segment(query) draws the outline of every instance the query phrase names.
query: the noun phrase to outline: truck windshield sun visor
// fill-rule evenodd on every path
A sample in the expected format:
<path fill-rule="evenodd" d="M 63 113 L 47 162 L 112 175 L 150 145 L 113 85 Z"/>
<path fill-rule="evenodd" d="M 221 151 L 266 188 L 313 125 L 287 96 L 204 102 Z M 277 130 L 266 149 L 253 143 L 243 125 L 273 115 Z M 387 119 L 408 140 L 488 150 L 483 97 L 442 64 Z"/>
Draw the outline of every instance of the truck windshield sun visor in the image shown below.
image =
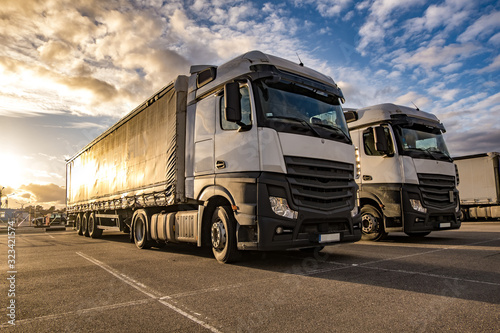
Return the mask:
<path fill-rule="evenodd" d="M 269 127 L 273 128 L 279 132 L 285 132 L 310 135 L 343 142 L 347 143 L 351 143 L 351 141 L 339 99 L 337 95 L 321 90 L 283 79 L 278 81 L 274 80 L 262 79 L 254 82 L 256 89 L 256 99 L 259 106 L 259 112 L 260 126 Z"/>

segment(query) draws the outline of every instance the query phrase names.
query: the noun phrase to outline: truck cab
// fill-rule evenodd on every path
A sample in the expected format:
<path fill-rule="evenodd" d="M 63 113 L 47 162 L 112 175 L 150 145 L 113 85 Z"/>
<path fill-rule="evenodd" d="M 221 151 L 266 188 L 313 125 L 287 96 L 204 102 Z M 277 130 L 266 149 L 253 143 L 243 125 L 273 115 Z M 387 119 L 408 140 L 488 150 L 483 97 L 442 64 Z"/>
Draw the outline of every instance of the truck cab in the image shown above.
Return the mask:
<path fill-rule="evenodd" d="M 280 250 L 290 248 L 318 247 L 339 242 L 358 241 L 361 235 L 356 198 L 357 186 L 355 182 L 355 152 L 341 107 L 342 93 L 332 79 L 311 69 L 277 57 L 254 51 L 245 54 L 219 67 L 192 67 L 188 91 L 186 177 L 186 196 L 196 198 L 208 206 L 216 200 L 225 200 L 227 205 L 234 207 L 233 212 L 237 227 L 237 249 Z M 223 224 L 211 224 L 211 235 L 227 234 Z"/>
<path fill-rule="evenodd" d="M 425 236 L 432 231 L 459 228 L 461 224 L 456 168 L 446 146 L 443 136 L 445 129 L 443 125 L 435 115 L 412 108 L 391 104 L 382 104 L 355 110 L 345 111 L 354 144 L 358 147 L 361 171 L 358 179 L 363 238 L 367 240 L 379 240 L 384 238 L 388 232 L 402 231 L 411 236 Z"/>

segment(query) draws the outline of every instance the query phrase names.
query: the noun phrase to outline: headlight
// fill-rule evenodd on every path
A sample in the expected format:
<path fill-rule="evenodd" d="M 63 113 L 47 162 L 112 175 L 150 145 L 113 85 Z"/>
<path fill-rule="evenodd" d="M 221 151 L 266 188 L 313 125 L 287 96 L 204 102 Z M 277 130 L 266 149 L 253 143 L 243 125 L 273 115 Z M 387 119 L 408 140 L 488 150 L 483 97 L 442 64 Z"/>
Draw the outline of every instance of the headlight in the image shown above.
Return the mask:
<path fill-rule="evenodd" d="M 351 211 L 351 217 L 355 217 L 358 213 L 358 206 L 355 206 Z"/>
<path fill-rule="evenodd" d="M 414 210 L 422 213 L 426 213 L 427 211 L 427 209 L 421 204 L 420 200 L 412 199 L 410 199 L 410 201 L 411 205 Z"/>
<path fill-rule="evenodd" d="M 270 196 L 269 198 L 273 212 L 278 215 L 281 216 L 292 219 L 297 219 L 298 213 L 298 212 L 293 210 L 289 207 L 286 199 L 278 197 Z"/>

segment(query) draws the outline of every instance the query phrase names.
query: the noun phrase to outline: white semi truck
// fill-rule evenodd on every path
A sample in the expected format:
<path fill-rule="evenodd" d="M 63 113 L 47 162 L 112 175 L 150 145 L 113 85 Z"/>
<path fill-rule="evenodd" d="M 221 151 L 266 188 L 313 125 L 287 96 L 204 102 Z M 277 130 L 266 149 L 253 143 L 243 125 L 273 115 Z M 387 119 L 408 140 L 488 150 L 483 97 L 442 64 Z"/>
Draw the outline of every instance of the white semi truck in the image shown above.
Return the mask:
<path fill-rule="evenodd" d="M 103 230 L 119 230 L 130 234 L 130 238 L 140 249 L 170 242 L 187 242 L 202 246 L 211 246 L 216 259 L 221 262 L 237 260 L 241 250 L 278 250 L 294 248 L 318 248 L 339 242 L 352 242 L 361 239 L 361 219 L 358 213 L 355 152 L 341 107 L 342 92 L 331 78 L 298 64 L 253 50 L 219 66 L 192 66 L 189 76 L 179 76 L 171 83 L 156 93 L 67 161 L 67 212 L 75 222 L 78 234 L 93 237 L 101 237 Z"/>
<path fill-rule="evenodd" d="M 424 236 L 435 230 L 456 229 L 461 226 L 456 173 L 456 168 L 449 154 L 442 135 L 445 131 L 444 126 L 435 115 L 407 107 L 391 104 L 382 104 L 355 110 L 349 110 L 345 112 L 353 142 L 358 148 L 361 167 L 361 174 L 357 181 L 359 185 L 359 194 L 363 239 L 370 240 L 379 240 L 384 238 L 388 232 L 402 231 L 411 236 Z"/>
<path fill-rule="evenodd" d="M 496 152 L 463 156 L 454 158 L 460 178 L 460 182 L 458 187 L 460 194 L 461 208 L 465 219 L 483 219 L 500 218 L 500 174 L 499 167 L 500 153 Z"/>

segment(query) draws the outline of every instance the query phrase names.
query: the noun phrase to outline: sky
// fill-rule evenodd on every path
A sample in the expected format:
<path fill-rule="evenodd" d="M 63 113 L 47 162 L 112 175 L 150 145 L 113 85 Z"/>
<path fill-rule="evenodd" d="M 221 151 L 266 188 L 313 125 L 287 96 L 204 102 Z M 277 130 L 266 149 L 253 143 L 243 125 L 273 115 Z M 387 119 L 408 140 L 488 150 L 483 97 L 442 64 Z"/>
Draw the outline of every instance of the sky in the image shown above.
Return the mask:
<path fill-rule="evenodd" d="M 32 205 L 65 207 L 65 160 L 178 75 L 188 74 L 190 65 L 204 64 L 219 65 L 247 51 L 258 50 L 298 62 L 298 57 L 307 66 L 331 76 L 343 90 L 346 100 L 344 107 L 356 108 L 383 103 L 394 103 L 407 106 L 417 105 L 421 110 L 435 114 L 447 128 L 445 139 L 452 157 L 500 150 L 500 37 L 500 2 L 477 0 L 424 1 L 420 0 L 293 0 L 259 1 L 197 0 L 182 1 L 140 0 L 136 1 L 72 0 L 0 0 L 0 186 L 4 208 L 6 197 L 10 208 Z"/>

